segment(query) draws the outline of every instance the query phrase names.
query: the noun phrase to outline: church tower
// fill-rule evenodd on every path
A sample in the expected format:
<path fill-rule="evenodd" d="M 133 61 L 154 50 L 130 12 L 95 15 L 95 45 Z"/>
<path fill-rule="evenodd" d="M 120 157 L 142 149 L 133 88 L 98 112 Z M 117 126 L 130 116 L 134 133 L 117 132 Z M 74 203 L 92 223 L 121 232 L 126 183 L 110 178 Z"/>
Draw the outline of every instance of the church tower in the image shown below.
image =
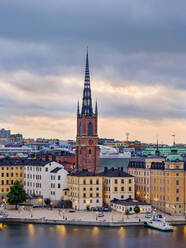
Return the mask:
<path fill-rule="evenodd" d="M 88 49 L 87 51 L 86 58 L 85 75 L 83 95 L 82 105 L 81 112 L 79 107 L 79 103 L 78 101 L 77 112 L 77 126 L 76 149 L 76 169 L 79 170 L 86 169 L 89 171 L 94 173 L 99 172 L 100 163 L 99 159 L 100 151 L 98 144 L 97 124 L 98 116 L 97 102 L 96 101 L 95 108 L 95 112 L 93 112 L 91 93 L 90 82 L 89 66 L 88 53 Z"/>

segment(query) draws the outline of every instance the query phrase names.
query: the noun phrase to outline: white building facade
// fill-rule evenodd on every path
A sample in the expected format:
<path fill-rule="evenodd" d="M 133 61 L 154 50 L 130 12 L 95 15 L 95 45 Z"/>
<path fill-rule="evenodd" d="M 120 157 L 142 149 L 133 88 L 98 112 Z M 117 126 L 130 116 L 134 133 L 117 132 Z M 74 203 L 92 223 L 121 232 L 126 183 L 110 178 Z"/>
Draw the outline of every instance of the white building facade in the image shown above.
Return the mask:
<path fill-rule="evenodd" d="M 63 165 L 60 164 L 56 162 L 43 162 L 36 164 L 25 165 L 24 170 L 24 187 L 28 195 L 32 196 L 33 195 L 40 196 L 44 198 L 50 198 L 53 202 L 57 202 L 63 198 L 63 191 L 67 186 L 67 176 L 68 172 L 64 169 Z"/>

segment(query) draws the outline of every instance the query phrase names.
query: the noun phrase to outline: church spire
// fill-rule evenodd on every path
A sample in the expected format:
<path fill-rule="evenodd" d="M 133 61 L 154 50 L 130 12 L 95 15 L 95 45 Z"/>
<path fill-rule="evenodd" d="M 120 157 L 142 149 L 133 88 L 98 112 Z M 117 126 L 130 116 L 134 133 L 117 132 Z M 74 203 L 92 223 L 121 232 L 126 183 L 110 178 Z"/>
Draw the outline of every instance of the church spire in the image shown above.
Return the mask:
<path fill-rule="evenodd" d="M 79 101 L 78 99 L 77 108 L 77 115 L 81 114 L 80 113 L 79 108 Z"/>
<path fill-rule="evenodd" d="M 95 109 L 95 113 L 97 116 L 98 112 L 97 101 L 96 99 Z"/>
<path fill-rule="evenodd" d="M 86 60 L 85 73 L 84 88 L 83 93 L 82 110 L 82 114 L 86 114 L 84 115 L 91 117 L 93 115 L 92 102 L 91 94 L 90 81 L 89 65 L 88 52 L 88 47 L 87 49 Z"/>

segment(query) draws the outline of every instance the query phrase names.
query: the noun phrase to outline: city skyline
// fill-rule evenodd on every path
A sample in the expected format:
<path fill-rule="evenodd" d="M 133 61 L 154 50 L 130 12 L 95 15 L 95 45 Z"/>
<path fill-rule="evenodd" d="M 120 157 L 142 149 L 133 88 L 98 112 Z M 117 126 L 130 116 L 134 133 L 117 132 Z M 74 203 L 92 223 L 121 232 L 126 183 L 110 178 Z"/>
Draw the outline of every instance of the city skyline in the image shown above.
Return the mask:
<path fill-rule="evenodd" d="M 111 137 L 122 140 L 126 139 L 126 132 L 130 133 L 129 139 L 155 143 L 158 134 L 160 143 L 172 143 L 172 134 L 176 133 L 176 142 L 185 144 L 186 112 L 185 67 L 186 61 L 185 51 L 186 37 L 184 30 L 186 19 L 185 15 L 186 3 L 181 2 L 175 6 L 175 1 L 166 1 L 169 7 L 159 1 L 148 3 L 143 0 L 140 6 L 138 1 L 116 1 L 114 5 L 107 1 L 88 3 L 81 1 L 77 4 L 54 1 L 47 1 L 38 3 L 34 0 L 28 4 L 20 0 L 0 3 L 0 102 L 1 117 L 0 126 L 11 129 L 13 133 L 21 132 L 26 137 L 39 137 L 69 139 L 75 139 L 76 133 L 76 103 L 82 91 L 84 72 L 84 60 L 87 44 L 89 48 L 91 86 L 93 94 L 93 101 L 98 100 L 99 116 L 98 124 L 99 128 L 99 137 Z"/>

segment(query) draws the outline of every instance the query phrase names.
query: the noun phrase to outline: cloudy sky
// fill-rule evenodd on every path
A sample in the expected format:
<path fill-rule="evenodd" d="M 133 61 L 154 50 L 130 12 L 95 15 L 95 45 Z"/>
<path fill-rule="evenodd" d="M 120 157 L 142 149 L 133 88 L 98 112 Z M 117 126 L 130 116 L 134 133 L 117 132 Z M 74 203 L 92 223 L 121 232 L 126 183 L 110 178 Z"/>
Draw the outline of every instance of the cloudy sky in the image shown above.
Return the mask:
<path fill-rule="evenodd" d="M 91 81 L 93 100 L 97 98 L 99 110 L 99 136 L 125 139 L 125 133 L 130 132 L 130 138 L 154 143 L 158 134 L 160 142 L 172 143 L 171 134 L 175 133 L 177 142 L 186 142 L 186 13 L 186 0 L 93 0 L 38 0 L 0 0 L 0 128 L 10 128 L 13 133 L 20 132 L 26 137 L 66 138 L 75 138 L 76 132 L 76 106 L 77 100 L 82 98 L 86 47 L 88 44 L 89 50 Z"/>

